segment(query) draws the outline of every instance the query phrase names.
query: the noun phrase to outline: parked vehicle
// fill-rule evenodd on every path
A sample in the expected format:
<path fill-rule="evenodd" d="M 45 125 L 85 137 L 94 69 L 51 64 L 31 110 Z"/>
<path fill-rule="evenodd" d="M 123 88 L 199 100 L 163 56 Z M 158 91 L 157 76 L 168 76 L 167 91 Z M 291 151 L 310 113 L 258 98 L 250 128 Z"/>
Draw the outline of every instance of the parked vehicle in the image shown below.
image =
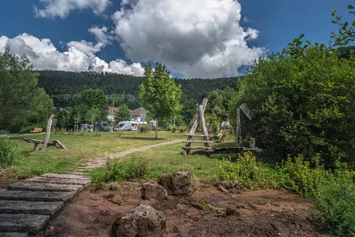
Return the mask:
<path fill-rule="evenodd" d="M 117 124 L 116 130 L 130 131 L 134 131 L 138 130 L 138 122 L 132 121 L 122 121 Z"/>
<path fill-rule="evenodd" d="M 110 126 L 107 122 L 103 121 L 99 121 L 95 123 L 95 129 L 96 127 L 97 131 L 102 132 L 111 132 L 112 130 Z"/>

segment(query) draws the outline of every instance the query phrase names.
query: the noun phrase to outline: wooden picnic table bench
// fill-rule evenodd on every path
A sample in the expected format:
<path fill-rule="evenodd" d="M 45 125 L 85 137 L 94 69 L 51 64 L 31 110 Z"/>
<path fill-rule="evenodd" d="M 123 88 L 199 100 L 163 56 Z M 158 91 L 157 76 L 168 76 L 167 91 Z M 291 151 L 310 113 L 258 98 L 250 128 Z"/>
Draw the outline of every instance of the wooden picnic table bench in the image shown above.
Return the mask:
<path fill-rule="evenodd" d="M 32 133 L 41 133 L 43 129 L 44 128 L 34 128 L 34 130 L 29 131 Z"/>

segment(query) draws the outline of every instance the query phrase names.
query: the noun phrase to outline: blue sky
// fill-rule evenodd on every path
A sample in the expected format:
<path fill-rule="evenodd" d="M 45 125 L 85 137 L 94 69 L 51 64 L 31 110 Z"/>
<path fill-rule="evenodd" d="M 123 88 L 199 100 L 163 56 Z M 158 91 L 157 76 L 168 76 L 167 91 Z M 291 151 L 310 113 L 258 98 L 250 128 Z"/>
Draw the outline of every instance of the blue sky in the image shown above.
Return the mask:
<path fill-rule="evenodd" d="M 144 64 L 156 61 L 164 62 L 173 73 L 188 78 L 200 77 L 206 78 L 238 75 L 245 66 L 249 65 L 257 58 L 266 52 L 279 51 L 295 38 L 304 32 L 305 38 L 315 42 L 329 43 L 330 31 L 338 29 L 331 22 L 331 11 L 335 9 L 348 20 L 347 7 L 353 1 L 327 0 L 300 0 L 296 1 L 282 0 L 241 0 L 237 1 L 227 0 L 125 0 L 121 1 L 115 0 L 2 0 L 1 4 L 0 25 L 0 52 L 8 46 L 13 53 L 27 56 L 36 69 L 44 69 L 82 71 L 89 70 L 114 72 L 142 76 Z"/>

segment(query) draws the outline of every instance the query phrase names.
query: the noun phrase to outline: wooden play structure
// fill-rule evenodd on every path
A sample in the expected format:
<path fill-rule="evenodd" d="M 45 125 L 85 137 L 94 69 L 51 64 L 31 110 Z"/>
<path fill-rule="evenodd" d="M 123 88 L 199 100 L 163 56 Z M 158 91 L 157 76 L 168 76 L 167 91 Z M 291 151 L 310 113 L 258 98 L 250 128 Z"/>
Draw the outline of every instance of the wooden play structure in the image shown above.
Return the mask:
<path fill-rule="evenodd" d="M 249 147 L 241 147 L 241 135 L 240 114 L 241 110 L 247 117 L 250 120 L 254 118 L 254 114 L 252 112 L 247 106 L 246 104 L 242 104 L 237 110 L 236 140 L 236 147 L 222 147 L 214 148 L 210 145 L 215 143 L 209 139 L 214 138 L 218 141 L 221 142 L 225 134 L 226 130 L 221 130 L 218 136 L 209 136 L 205 121 L 204 115 L 208 100 L 207 98 L 204 98 L 201 105 L 198 106 L 198 113 L 194 117 L 194 122 L 188 134 L 184 134 L 187 136 L 187 140 L 183 142 L 186 144 L 182 147 L 184 156 L 188 156 L 192 150 L 199 150 L 204 151 L 207 155 L 221 153 L 240 153 L 249 151 L 254 152 L 259 152 L 263 151 L 259 148 L 255 147 L 255 138 L 251 138 Z M 202 134 L 195 134 L 197 128 L 200 122 Z M 199 140 L 192 140 L 196 137 L 201 139 Z M 197 146 L 192 146 L 192 144 L 201 144 Z"/>

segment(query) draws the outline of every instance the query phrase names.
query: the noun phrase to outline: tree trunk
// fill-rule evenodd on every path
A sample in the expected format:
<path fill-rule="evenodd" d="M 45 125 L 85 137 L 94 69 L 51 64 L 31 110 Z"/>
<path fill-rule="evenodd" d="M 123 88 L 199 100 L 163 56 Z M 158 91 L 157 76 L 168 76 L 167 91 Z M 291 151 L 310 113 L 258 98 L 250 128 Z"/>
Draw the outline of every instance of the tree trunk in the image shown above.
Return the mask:
<path fill-rule="evenodd" d="M 156 126 L 155 139 L 158 139 L 158 119 L 156 119 Z"/>

